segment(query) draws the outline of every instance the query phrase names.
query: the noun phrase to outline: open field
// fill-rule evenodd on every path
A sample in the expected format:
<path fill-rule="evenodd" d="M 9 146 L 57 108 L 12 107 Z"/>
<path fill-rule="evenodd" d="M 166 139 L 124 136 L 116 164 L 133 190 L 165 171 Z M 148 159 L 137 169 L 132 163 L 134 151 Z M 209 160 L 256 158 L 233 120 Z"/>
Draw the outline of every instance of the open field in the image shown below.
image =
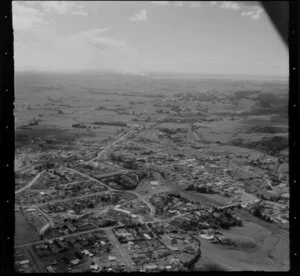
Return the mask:
<path fill-rule="evenodd" d="M 277 237 L 274 237 L 271 232 L 256 224 L 252 223 L 247 223 L 242 227 L 238 227 L 229 231 L 225 231 L 224 235 L 240 246 L 240 250 L 232 249 L 227 249 L 226 246 L 220 245 L 212 244 L 202 239 L 203 249 L 203 257 L 197 264 L 197 269 L 207 266 L 205 265 L 213 264 L 222 268 L 225 270 L 236 271 L 243 271 L 247 270 L 254 271 L 289 271 L 289 260 L 288 255 L 289 249 L 287 243 L 283 240 Z"/>
<path fill-rule="evenodd" d="M 38 236 L 35 229 L 31 226 L 28 223 L 25 219 L 25 218 L 20 212 L 16 212 L 15 217 L 16 224 L 15 227 L 16 231 L 15 232 L 15 241 L 16 245 L 18 245 L 24 243 L 33 242 L 39 240 Z"/>

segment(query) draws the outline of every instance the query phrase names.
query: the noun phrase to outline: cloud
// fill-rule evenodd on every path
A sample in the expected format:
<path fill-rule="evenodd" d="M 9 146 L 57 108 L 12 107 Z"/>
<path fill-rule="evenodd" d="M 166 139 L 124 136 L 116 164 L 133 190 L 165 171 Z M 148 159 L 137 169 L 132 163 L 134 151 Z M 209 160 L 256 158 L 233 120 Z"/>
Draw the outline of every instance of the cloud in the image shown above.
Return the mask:
<path fill-rule="evenodd" d="M 134 16 L 130 17 L 130 20 L 133 21 L 146 21 L 148 20 L 147 15 L 147 11 L 145 10 L 141 10 L 141 11 L 135 14 Z"/>
<path fill-rule="evenodd" d="M 174 4 L 175 7 L 183 7 L 184 5 L 184 1 L 175 1 Z"/>
<path fill-rule="evenodd" d="M 127 73 L 140 73 L 140 68 L 137 49 L 124 41 L 113 38 L 108 35 L 110 28 L 101 28 L 91 29 L 75 33 L 62 35 L 58 32 L 53 20 L 47 16 L 47 11 L 51 9 L 53 12 L 61 14 L 65 12 L 71 13 L 66 8 L 59 10 L 54 10 L 53 6 L 44 7 L 39 3 L 30 4 L 28 5 L 24 2 L 13 2 L 13 18 L 15 42 L 15 66 L 16 70 L 25 70 L 63 72 L 82 71 L 86 70 L 99 71 L 106 70 Z M 142 15 L 146 14 L 142 11 Z"/>
<path fill-rule="evenodd" d="M 251 6 L 253 7 L 249 7 L 244 11 L 242 11 L 241 16 L 245 17 L 249 17 L 254 20 L 255 20 L 259 19 L 261 15 L 264 11 L 263 8 L 262 8 L 258 6 Z"/>
<path fill-rule="evenodd" d="M 193 2 L 189 4 L 189 7 L 192 8 L 198 8 L 202 7 L 202 4 L 199 2 Z"/>
<path fill-rule="evenodd" d="M 149 3 L 163 6 L 167 6 L 169 3 L 169 1 L 152 1 Z"/>
<path fill-rule="evenodd" d="M 24 1 L 24 3 L 26 3 L 28 5 L 34 5 L 38 3 L 37 1 Z"/>
<path fill-rule="evenodd" d="M 222 1 L 220 5 L 220 8 L 226 9 L 239 10 L 241 8 L 236 2 L 228 1 Z"/>
<path fill-rule="evenodd" d="M 102 33 L 109 31 L 111 28 L 104 28 L 100 29 L 94 29 L 88 30 L 62 38 L 68 46 L 72 46 L 72 45 L 76 44 L 85 49 L 89 48 L 89 52 L 91 53 L 96 51 L 95 56 L 98 54 L 107 55 L 111 55 L 115 57 L 113 58 L 119 57 L 122 59 L 131 60 L 136 54 L 136 49 L 125 42 L 120 40 L 115 39 L 108 37 L 104 37 Z"/>
<path fill-rule="evenodd" d="M 94 36 L 96 36 L 103 33 L 104 32 L 106 32 L 112 29 L 110 28 L 103 28 L 101 29 L 92 29 L 84 31 L 81 32 L 77 34 L 77 35 L 85 37 Z"/>
<path fill-rule="evenodd" d="M 40 37 L 34 41 L 27 41 L 28 47 L 26 48 L 21 45 L 15 48 L 15 65 L 17 70 L 55 71 L 60 72 L 87 71 L 100 71 L 105 70 L 129 73 L 139 73 L 139 66 L 136 49 L 124 41 L 106 36 L 110 28 L 93 29 L 67 35 L 59 35 L 54 29 L 45 29 L 45 31 L 40 33 Z"/>
<path fill-rule="evenodd" d="M 210 1 L 210 5 L 218 6 L 223 9 L 229 9 L 237 11 L 240 10 L 241 14 L 241 16 L 246 17 L 248 17 L 254 20 L 255 20 L 259 19 L 264 12 L 264 9 L 261 7 L 257 5 L 255 6 L 240 5 L 237 3 L 233 1 L 224 1 L 220 2 L 216 1 Z"/>
<path fill-rule="evenodd" d="M 118 50 L 128 48 L 130 47 L 125 42 L 114 39 L 101 36 L 104 32 L 106 32 L 110 30 L 110 28 L 104 28 L 102 29 L 93 29 L 85 31 L 83 31 L 74 35 L 69 35 L 68 38 L 72 40 L 75 40 L 80 43 L 83 42 L 96 47 L 99 49 L 104 50 Z"/>
<path fill-rule="evenodd" d="M 60 40 L 59 45 L 65 45 L 65 52 L 67 52 L 67 58 L 66 63 L 72 68 L 73 61 L 70 60 L 77 56 L 79 60 L 75 63 L 73 67 L 81 69 L 98 70 L 110 70 L 126 72 L 139 72 L 136 62 L 137 58 L 137 50 L 124 41 L 119 40 L 102 35 L 111 29 L 107 28 L 104 28 L 102 29 L 94 29 L 81 32 L 77 34 L 65 37 L 61 37 Z"/>
<path fill-rule="evenodd" d="M 47 25 L 48 22 L 43 18 L 44 14 L 37 9 L 36 9 L 32 7 L 25 6 L 17 2 L 13 1 L 12 3 L 13 7 L 13 28 L 16 30 L 24 30 L 22 31 L 31 30 L 33 27 Z"/>
<path fill-rule="evenodd" d="M 68 1 L 26 1 L 27 4 L 30 5 L 38 4 L 44 12 L 50 13 L 54 13 L 62 15 L 68 14 L 82 16 L 87 16 L 88 14 L 87 12 L 82 5 L 76 2 Z"/>

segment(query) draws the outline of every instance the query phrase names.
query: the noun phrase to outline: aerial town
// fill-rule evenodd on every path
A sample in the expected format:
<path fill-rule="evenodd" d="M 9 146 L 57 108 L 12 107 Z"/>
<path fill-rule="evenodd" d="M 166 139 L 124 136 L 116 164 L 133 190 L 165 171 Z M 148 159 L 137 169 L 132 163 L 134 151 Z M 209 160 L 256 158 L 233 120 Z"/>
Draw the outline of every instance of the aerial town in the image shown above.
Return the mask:
<path fill-rule="evenodd" d="M 15 268 L 17 272 L 132 272 L 187 271 L 216 269 L 221 270 L 289 270 L 289 201 L 287 124 L 278 104 L 285 112 L 287 93 L 276 93 L 272 96 L 257 84 L 250 84 L 254 87 L 223 83 L 216 88 L 198 88 L 194 93 L 188 86 L 194 83 L 184 84 L 188 92 L 168 91 L 164 94 L 141 92 L 94 92 L 98 88 L 88 89 L 82 98 L 79 93 L 42 96 L 31 103 L 28 94 L 17 93 L 16 105 L 15 212 L 16 221 L 15 238 Z M 284 91 L 285 86 L 270 83 L 268 87 L 277 86 Z M 109 85 L 109 80 L 103 78 L 100 83 Z M 166 84 L 177 80 L 164 80 Z M 185 91 L 179 84 L 178 90 Z"/>

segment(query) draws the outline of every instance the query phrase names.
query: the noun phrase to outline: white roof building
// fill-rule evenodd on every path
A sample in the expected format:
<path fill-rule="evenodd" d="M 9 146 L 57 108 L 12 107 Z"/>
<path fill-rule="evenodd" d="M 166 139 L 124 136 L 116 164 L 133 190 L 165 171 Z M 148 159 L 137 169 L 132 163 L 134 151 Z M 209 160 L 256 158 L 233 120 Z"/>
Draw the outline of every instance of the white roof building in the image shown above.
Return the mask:
<path fill-rule="evenodd" d="M 21 266 L 22 265 L 30 263 L 29 262 L 29 260 L 24 260 L 20 261 Z"/>
<path fill-rule="evenodd" d="M 117 260 L 116 259 L 116 257 L 114 256 L 108 256 L 108 260 L 111 261 Z"/>
<path fill-rule="evenodd" d="M 73 265 L 77 265 L 80 261 L 79 259 L 75 259 L 69 262 Z"/>

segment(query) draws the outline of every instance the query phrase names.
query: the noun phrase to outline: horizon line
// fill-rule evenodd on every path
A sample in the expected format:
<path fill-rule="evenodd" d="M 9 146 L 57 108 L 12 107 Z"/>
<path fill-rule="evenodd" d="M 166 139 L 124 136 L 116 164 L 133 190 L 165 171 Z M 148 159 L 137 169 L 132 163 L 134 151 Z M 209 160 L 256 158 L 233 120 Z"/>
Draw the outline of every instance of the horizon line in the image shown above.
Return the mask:
<path fill-rule="evenodd" d="M 220 78 L 233 78 L 233 77 L 253 79 L 272 78 L 278 78 L 281 80 L 289 81 L 289 76 L 279 75 L 267 75 L 259 74 L 261 75 L 249 74 L 230 74 L 214 73 L 180 72 L 153 71 L 142 72 L 128 71 L 106 70 L 71 70 L 67 71 L 55 70 L 56 71 L 50 70 L 25 70 L 15 69 L 15 73 L 24 73 L 59 74 L 76 74 L 80 73 L 87 74 L 85 73 L 94 74 L 105 74 L 109 73 L 109 74 L 132 75 L 140 76 L 163 75 L 169 75 L 191 77 Z"/>

